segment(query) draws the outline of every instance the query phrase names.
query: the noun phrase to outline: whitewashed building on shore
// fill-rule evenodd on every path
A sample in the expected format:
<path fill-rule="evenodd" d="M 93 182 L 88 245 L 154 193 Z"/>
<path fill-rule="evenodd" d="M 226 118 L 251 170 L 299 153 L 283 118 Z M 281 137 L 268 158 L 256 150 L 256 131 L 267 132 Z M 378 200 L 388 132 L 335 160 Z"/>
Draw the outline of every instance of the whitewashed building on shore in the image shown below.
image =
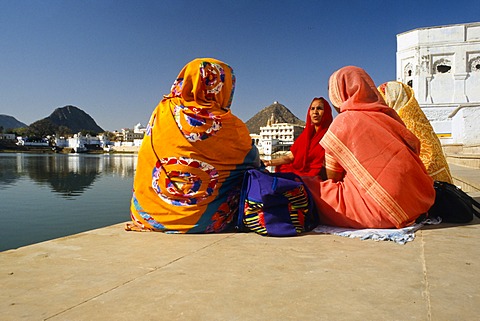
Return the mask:
<path fill-rule="evenodd" d="M 146 127 L 141 124 L 142 123 L 138 123 L 134 126 L 133 130 L 128 128 L 124 128 L 119 131 L 113 131 L 116 136 L 118 141 L 116 142 L 131 142 L 133 147 L 134 146 L 138 146 L 142 143 L 140 142 L 142 141 L 146 131 Z"/>
<path fill-rule="evenodd" d="M 16 139 L 15 134 L 10 134 L 12 133 L 8 134 L 0 133 L 0 140 L 7 140 L 14 141 Z"/>
<path fill-rule="evenodd" d="M 480 145 L 480 22 L 421 28 L 398 34 L 397 40 L 396 79 L 411 86 L 421 107 L 443 144 Z"/>
<path fill-rule="evenodd" d="M 302 133 L 304 126 L 295 124 L 285 123 L 277 123 L 277 122 L 273 115 L 267 122 L 266 126 L 260 127 L 260 135 L 251 136 L 260 153 L 264 155 L 271 155 L 278 151 L 289 150 L 296 138 Z"/>
<path fill-rule="evenodd" d="M 90 149 L 99 149 L 108 150 L 112 143 L 109 140 L 107 136 L 102 134 L 98 136 L 92 136 L 88 134 L 84 136 L 80 133 L 73 135 L 73 137 L 65 138 L 63 137 L 55 138 L 55 146 L 63 148 L 72 148 L 75 153 L 84 152 Z"/>
<path fill-rule="evenodd" d="M 20 146 L 40 147 L 47 147 L 49 146 L 49 142 L 47 138 L 45 138 L 37 139 L 33 140 L 28 137 L 24 137 L 18 136 L 17 138 L 17 142 L 16 144 Z"/>
<path fill-rule="evenodd" d="M 146 132 L 146 127 L 139 123 L 134 126 L 133 130 L 129 129 L 122 129 L 121 132 L 116 132 L 117 138 L 120 138 L 120 140 L 116 141 L 114 145 L 117 150 L 120 150 L 121 148 L 126 149 L 137 148 L 141 146 L 144 137 Z"/>

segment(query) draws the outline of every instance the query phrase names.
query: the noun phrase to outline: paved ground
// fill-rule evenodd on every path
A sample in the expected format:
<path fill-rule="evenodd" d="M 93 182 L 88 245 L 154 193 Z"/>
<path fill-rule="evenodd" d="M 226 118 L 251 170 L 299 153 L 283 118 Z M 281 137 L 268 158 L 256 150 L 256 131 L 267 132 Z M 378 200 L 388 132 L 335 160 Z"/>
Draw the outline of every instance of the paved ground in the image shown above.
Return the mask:
<path fill-rule="evenodd" d="M 461 225 L 444 224 L 425 228 L 417 232 L 414 242 L 401 245 L 392 242 L 352 239 L 329 235 L 311 234 L 290 238 L 268 238 L 254 234 L 180 235 L 126 232 L 120 224 L 0 253 L 0 320 L 7 320 L 436 320 L 480 320 L 480 219 L 476 219 L 469 224 Z"/>

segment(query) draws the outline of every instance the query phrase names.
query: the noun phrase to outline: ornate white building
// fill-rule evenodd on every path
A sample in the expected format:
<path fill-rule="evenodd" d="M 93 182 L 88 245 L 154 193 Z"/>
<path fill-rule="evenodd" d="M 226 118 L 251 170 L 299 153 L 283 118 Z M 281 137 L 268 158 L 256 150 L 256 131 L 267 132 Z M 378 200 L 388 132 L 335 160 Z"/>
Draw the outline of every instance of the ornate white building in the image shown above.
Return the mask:
<path fill-rule="evenodd" d="M 128 128 L 123 128 L 120 132 L 116 131 L 114 133 L 118 139 L 119 137 L 121 141 L 132 142 L 136 140 L 142 140 L 145 134 L 146 130 L 146 128 L 139 123 L 135 125 L 133 130 L 132 130 Z"/>
<path fill-rule="evenodd" d="M 452 144 L 475 145 L 480 144 L 480 22 L 421 28 L 403 33 L 397 35 L 397 53 L 396 74 L 397 80 L 405 83 L 411 86 L 420 105 L 443 144 Z"/>
<path fill-rule="evenodd" d="M 258 148 L 261 154 L 270 155 L 275 152 L 281 150 L 289 150 L 289 149 L 295 140 L 301 133 L 305 127 L 300 125 L 287 123 L 277 123 L 275 119 L 273 113 L 272 116 L 267 122 L 266 126 L 260 127 L 260 135 L 256 137 L 251 136 Z"/>

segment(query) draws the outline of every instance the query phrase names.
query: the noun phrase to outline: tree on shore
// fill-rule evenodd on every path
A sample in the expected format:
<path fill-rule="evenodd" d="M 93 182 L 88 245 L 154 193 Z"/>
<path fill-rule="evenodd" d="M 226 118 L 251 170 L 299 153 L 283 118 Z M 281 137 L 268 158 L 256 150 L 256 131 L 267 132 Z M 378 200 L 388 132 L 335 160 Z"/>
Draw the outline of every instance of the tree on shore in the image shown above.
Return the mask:
<path fill-rule="evenodd" d="M 56 137 L 67 137 L 73 134 L 72 130 L 66 126 L 60 125 L 62 126 L 59 126 L 56 132 Z"/>
<path fill-rule="evenodd" d="M 95 136 L 99 133 L 93 130 L 87 130 L 83 129 L 85 130 L 81 130 L 81 132 L 80 132 L 82 136 L 90 135 L 91 136 Z"/>
<path fill-rule="evenodd" d="M 29 129 L 29 136 L 45 137 L 49 135 L 51 135 L 57 132 L 58 128 L 58 127 L 49 120 L 47 119 L 43 119 L 33 123 L 28 127 Z"/>
<path fill-rule="evenodd" d="M 116 136 L 115 133 L 114 133 L 110 131 L 105 131 L 104 134 L 108 139 L 108 140 L 113 142 L 114 141 L 116 140 Z"/>

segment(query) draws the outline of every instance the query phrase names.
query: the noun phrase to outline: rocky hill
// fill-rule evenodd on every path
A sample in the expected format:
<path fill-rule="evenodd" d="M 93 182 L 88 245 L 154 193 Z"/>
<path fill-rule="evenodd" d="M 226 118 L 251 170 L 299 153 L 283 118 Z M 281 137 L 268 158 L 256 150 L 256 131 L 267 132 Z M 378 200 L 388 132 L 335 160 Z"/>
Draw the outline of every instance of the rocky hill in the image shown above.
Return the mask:
<path fill-rule="evenodd" d="M 15 118 L 12 116 L 1 114 L 0 115 L 0 127 L 3 127 L 3 129 L 14 129 L 19 128 L 26 127 L 28 126 L 24 123 L 19 121 Z"/>
<path fill-rule="evenodd" d="M 77 107 L 70 105 L 55 109 L 52 114 L 41 121 L 49 120 L 54 126 L 58 127 L 63 126 L 69 128 L 74 134 L 83 130 L 97 132 L 95 133 L 105 132 L 100 126 L 99 127 L 93 118 L 85 112 Z"/>
<path fill-rule="evenodd" d="M 246 122 L 247 127 L 250 133 L 260 134 L 260 127 L 266 126 L 268 121 L 273 117 L 277 123 L 290 123 L 294 124 L 305 125 L 305 122 L 298 118 L 286 107 L 278 102 L 274 102 L 273 104 L 264 108 L 256 114 Z"/>

